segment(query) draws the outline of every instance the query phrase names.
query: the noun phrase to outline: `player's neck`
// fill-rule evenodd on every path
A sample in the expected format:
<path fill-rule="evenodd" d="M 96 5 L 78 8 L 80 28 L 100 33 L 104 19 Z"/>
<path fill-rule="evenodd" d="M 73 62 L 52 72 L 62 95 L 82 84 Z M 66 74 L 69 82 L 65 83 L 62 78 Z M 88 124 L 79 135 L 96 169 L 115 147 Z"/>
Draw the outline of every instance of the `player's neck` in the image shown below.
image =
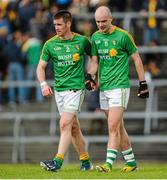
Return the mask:
<path fill-rule="evenodd" d="M 62 36 L 60 36 L 60 39 L 65 40 L 69 40 L 73 39 L 74 35 L 74 33 L 70 31 L 68 32 Z"/>
<path fill-rule="evenodd" d="M 115 30 L 116 26 L 112 25 L 111 25 L 108 33 L 110 34 Z"/>

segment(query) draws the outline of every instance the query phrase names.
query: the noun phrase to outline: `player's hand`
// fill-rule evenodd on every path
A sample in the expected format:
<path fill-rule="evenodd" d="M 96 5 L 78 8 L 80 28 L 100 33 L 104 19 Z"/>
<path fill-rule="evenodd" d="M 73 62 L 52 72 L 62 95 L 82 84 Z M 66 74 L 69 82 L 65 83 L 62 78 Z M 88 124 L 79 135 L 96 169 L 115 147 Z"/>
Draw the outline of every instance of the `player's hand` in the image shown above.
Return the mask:
<path fill-rule="evenodd" d="M 140 81 L 139 83 L 138 96 L 140 98 L 148 98 L 149 96 L 149 92 L 148 88 L 147 83 L 146 81 Z"/>
<path fill-rule="evenodd" d="M 91 74 L 87 73 L 85 76 L 85 85 L 86 89 L 90 91 L 91 90 L 95 90 L 96 88 L 96 83 L 92 78 Z"/>
<path fill-rule="evenodd" d="M 41 86 L 42 95 L 46 97 L 51 97 L 53 94 L 53 92 L 51 88 L 48 84 L 45 84 Z"/>

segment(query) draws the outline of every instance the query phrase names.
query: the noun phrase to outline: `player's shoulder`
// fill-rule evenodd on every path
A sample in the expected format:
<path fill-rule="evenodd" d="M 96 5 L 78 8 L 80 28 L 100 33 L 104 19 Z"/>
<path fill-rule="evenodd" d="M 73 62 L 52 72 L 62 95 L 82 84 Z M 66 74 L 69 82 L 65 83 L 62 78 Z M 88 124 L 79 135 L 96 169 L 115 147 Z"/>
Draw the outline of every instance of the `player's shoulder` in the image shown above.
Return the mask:
<path fill-rule="evenodd" d="M 92 41 L 96 39 L 99 39 L 101 36 L 102 35 L 99 30 L 97 31 L 95 31 L 92 35 L 91 37 Z"/>
<path fill-rule="evenodd" d="M 88 39 L 85 35 L 81 35 L 81 34 L 75 32 L 75 34 L 74 32 L 75 38 L 82 39 L 83 40 Z"/>
<path fill-rule="evenodd" d="M 131 36 L 131 34 L 126 30 L 122 28 L 118 27 L 116 27 L 116 31 L 123 35 L 124 36 Z"/>
<path fill-rule="evenodd" d="M 76 40 L 84 44 L 86 43 L 86 44 L 90 43 L 90 40 L 87 36 L 79 34 L 80 33 L 75 33 L 75 37 L 74 40 Z"/>
<path fill-rule="evenodd" d="M 95 31 L 92 35 L 92 37 L 97 36 L 101 34 L 99 30 Z"/>
<path fill-rule="evenodd" d="M 52 37 L 45 42 L 45 46 L 46 45 L 50 44 L 58 40 L 59 39 L 57 35 L 56 35 Z"/>

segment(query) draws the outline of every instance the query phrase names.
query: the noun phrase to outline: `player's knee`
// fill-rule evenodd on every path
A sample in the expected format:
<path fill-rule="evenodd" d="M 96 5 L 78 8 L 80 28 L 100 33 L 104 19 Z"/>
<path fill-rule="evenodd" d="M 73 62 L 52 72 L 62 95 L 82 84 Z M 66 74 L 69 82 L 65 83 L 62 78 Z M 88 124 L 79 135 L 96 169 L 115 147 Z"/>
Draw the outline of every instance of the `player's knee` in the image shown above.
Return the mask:
<path fill-rule="evenodd" d="M 120 125 L 116 123 L 112 123 L 112 122 L 108 124 L 109 127 L 108 128 L 110 133 L 112 133 L 116 134 L 120 132 Z"/>
<path fill-rule="evenodd" d="M 64 121 L 62 122 L 60 122 L 60 130 L 61 132 L 67 130 L 69 130 L 71 127 L 72 126 L 68 123 Z"/>

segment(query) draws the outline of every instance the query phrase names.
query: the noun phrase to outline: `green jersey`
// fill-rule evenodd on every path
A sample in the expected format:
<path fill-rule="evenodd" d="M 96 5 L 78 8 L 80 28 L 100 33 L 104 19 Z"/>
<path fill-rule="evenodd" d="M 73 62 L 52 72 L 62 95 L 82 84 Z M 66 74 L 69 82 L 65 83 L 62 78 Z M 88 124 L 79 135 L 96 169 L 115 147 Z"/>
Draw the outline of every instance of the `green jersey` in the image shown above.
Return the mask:
<path fill-rule="evenodd" d="M 42 49 L 42 45 L 41 41 L 36 38 L 31 38 L 25 42 L 22 48 L 22 51 L 26 54 L 27 62 L 28 65 L 37 65 L 39 60 L 41 51 Z"/>
<path fill-rule="evenodd" d="M 91 53 L 91 44 L 89 40 L 84 36 L 75 33 L 73 39 L 69 40 L 62 40 L 57 36 L 55 36 L 47 41 L 44 45 L 41 56 L 40 60 L 47 61 L 52 60 L 53 64 L 54 72 L 54 77 L 55 81 L 54 88 L 56 91 L 60 91 L 78 89 L 83 89 L 85 88 L 84 81 L 84 57 L 85 51 L 89 56 Z"/>
<path fill-rule="evenodd" d="M 116 88 L 128 88 L 129 86 L 129 77 L 128 79 L 129 69 L 128 60 L 131 55 L 138 50 L 131 35 L 127 32 L 126 31 L 115 26 L 113 31 L 109 34 L 101 33 L 99 31 L 95 32 L 92 36 L 92 53 L 91 51 L 92 56 L 97 56 L 99 65 L 98 72 L 98 76 L 99 80 L 100 90 L 104 91 L 105 90 L 110 90 Z"/>

